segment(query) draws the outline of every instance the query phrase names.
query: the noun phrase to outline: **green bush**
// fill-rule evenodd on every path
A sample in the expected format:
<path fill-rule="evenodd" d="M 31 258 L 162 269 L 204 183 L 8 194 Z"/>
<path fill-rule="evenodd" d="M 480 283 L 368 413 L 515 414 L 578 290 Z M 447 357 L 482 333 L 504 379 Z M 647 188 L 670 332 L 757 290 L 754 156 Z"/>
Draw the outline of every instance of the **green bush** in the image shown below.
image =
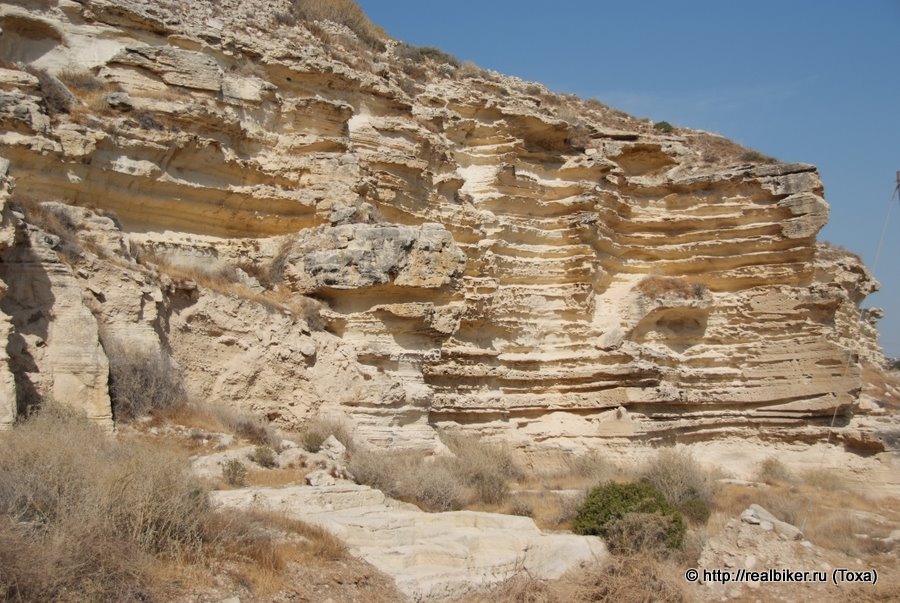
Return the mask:
<path fill-rule="evenodd" d="M 711 515 L 711 508 L 709 503 L 703 499 L 688 499 L 678 506 L 679 509 L 689 522 L 695 525 L 702 525 L 706 523 Z"/>
<path fill-rule="evenodd" d="M 574 531 L 580 534 L 599 535 L 612 540 L 609 548 L 615 552 L 633 551 L 636 546 L 654 548 L 657 544 L 669 549 L 679 548 L 682 544 L 686 530 L 682 514 L 668 502 L 660 491 L 647 482 L 616 483 L 610 482 L 590 490 L 573 524 Z M 646 527 L 646 532 L 638 532 L 642 524 Z"/>
<path fill-rule="evenodd" d="M 674 127 L 670 123 L 666 121 L 661 121 L 654 124 L 653 128 L 664 133 L 670 133 L 674 131 Z"/>

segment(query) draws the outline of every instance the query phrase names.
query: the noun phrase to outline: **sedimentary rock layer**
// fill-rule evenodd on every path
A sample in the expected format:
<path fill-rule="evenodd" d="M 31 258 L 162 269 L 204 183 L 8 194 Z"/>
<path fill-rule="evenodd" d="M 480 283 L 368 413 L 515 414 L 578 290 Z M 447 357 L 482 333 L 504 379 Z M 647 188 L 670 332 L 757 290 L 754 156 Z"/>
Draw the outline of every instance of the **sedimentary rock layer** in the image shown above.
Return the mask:
<path fill-rule="evenodd" d="M 74 270 L 51 257 L 54 244 L 33 244 L 39 233 L 20 219 L 18 228 L 33 243 L 5 241 L 4 280 L 10 288 L 42 272 L 57 287 L 81 287 L 94 319 L 109 332 L 176 358 L 195 396 L 252 408 L 289 425 L 320 411 L 348 416 L 373 444 L 431 445 L 435 425 L 470 425 L 531 444 L 635 439 L 702 438 L 751 426 L 800 427 L 847 414 L 860 391 L 860 359 L 879 360 L 873 314 L 860 315 L 859 302 L 876 287 L 862 263 L 815 242 L 829 212 L 814 166 L 768 162 L 712 134 L 680 129 L 668 133 L 597 103 L 552 94 L 541 86 L 465 66 L 388 40 L 383 49 L 370 47 L 343 25 L 287 23 L 286 2 L 223 4 L 227 16 L 215 14 L 212 3 L 62 1 L 35 8 L 0 3 L 0 25 L 16 39 L 0 46 L 0 151 L 16 184 L 8 203 L 60 202 L 116 214 L 117 224 L 74 262 Z M 84 314 L 74 297 L 55 296 L 56 319 L 48 324 L 46 355 L 30 340 L 14 356 L 39 358 L 25 373 L 40 375 L 41 391 L 56 391 L 76 375 L 96 417 L 104 403 L 104 358 L 90 327 L 78 332 L 85 345 L 69 351 L 65 321 Z M 27 334 L 22 287 L 2 307 L 13 318 L 11 340 Z M 84 234 L 99 231 L 87 213 L 72 217 Z"/>

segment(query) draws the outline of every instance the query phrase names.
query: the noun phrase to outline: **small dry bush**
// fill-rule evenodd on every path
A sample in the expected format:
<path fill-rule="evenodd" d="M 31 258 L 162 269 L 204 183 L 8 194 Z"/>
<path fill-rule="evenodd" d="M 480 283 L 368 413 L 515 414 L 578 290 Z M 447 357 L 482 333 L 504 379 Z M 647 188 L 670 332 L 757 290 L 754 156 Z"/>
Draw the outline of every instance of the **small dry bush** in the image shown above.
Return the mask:
<path fill-rule="evenodd" d="M 372 23 L 357 3 L 352 0 L 292 0 L 290 14 L 296 19 L 309 22 L 320 20 L 326 20 L 347 26 L 351 30 L 368 46 L 379 51 L 385 48 L 384 41 L 387 37 L 386 33 L 379 27 Z M 286 17 L 282 15 L 282 21 Z"/>
<path fill-rule="evenodd" d="M 781 482 L 789 482 L 794 480 L 794 477 L 783 463 L 775 457 L 767 457 L 760 465 L 756 475 L 757 479 L 768 484 L 773 484 Z"/>
<path fill-rule="evenodd" d="M 658 276 L 652 275 L 644 278 L 635 286 L 635 290 L 646 297 L 657 299 L 664 297 L 675 297 L 685 299 L 700 299 L 706 294 L 706 288 L 702 284 L 696 283 L 693 284 L 681 278 Z"/>
<path fill-rule="evenodd" d="M 326 439 L 332 435 L 339 441 L 350 451 L 353 443 L 350 429 L 345 422 L 330 418 L 315 418 L 305 424 L 301 431 L 300 440 L 304 448 L 310 452 L 318 452 Z"/>
<path fill-rule="evenodd" d="M 523 475 L 508 450 L 501 446 L 485 443 L 473 437 L 442 434 L 443 439 L 455 456 L 426 457 L 416 451 L 379 451 L 359 449 L 352 454 L 349 469 L 359 483 L 364 483 L 381 490 L 391 497 L 414 503 L 429 511 L 454 510 L 477 504 L 498 505 L 506 501 L 509 494 L 509 482 Z"/>
<path fill-rule="evenodd" d="M 678 570 L 648 554 L 613 557 L 603 564 L 588 569 L 577 580 L 579 584 L 574 600 L 583 601 L 607 601 L 619 603 L 682 603 L 687 600 L 683 589 L 682 578 Z"/>
<path fill-rule="evenodd" d="M 670 503 L 680 510 L 692 523 L 704 523 L 708 518 L 717 483 L 713 475 L 699 464 L 690 453 L 684 450 L 660 449 L 657 454 L 647 465 L 640 478 L 655 486 Z"/>
<path fill-rule="evenodd" d="M 748 149 L 740 157 L 741 160 L 746 162 L 755 163 L 772 164 L 780 162 L 775 158 L 764 154 L 756 150 Z"/>
<path fill-rule="evenodd" d="M 38 79 L 41 96 L 47 109 L 49 115 L 67 114 L 77 102 L 77 98 L 60 79 L 43 69 L 29 66 L 25 70 L 33 75 Z"/>
<path fill-rule="evenodd" d="M 46 405 L 39 413 L 0 438 L 0 552 L 0 590 L 9 600 L 46 601 L 143 600 L 147 593 L 147 557 L 184 558 L 197 554 L 203 546 L 205 525 L 209 512 L 205 492 L 189 473 L 183 460 L 149 445 L 131 443 L 126 446 L 106 437 L 95 425 L 67 410 Z"/>
<path fill-rule="evenodd" d="M 79 70 L 67 69 L 58 74 L 58 79 L 70 90 L 75 90 L 83 92 L 94 92 L 104 90 L 109 87 L 108 83 L 99 78 L 92 72 L 88 70 Z"/>
<path fill-rule="evenodd" d="M 248 472 L 241 461 L 236 459 L 230 459 L 222 466 L 222 475 L 223 479 L 228 485 L 240 487 L 245 485 Z"/>
<path fill-rule="evenodd" d="M 146 415 L 155 410 L 172 408 L 186 403 L 188 397 L 181 374 L 165 351 L 153 352 L 132 347 L 104 335 L 101 339 L 109 361 L 109 391 L 115 420 L 132 420 Z"/>
<path fill-rule="evenodd" d="M 276 464 L 276 455 L 274 451 L 271 447 L 263 445 L 256 446 L 251 454 L 250 459 L 255 463 L 265 468 L 274 468 Z"/>
<path fill-rule="evenodd" d="M 63 256 L 71 264 L 81 258 L 83 250 L 77 234 L 81 227 L 77 225 L 63 208 L 54 203 L 44 203 L 28 198 L 17 198 L 14 203 L 15 208 L 23 213 L 25 221 L 58 238 L 58 243 L 52 248 Z"/>
<path fill-rule="evenodd" d="M 342 560 L 348 555 L 342 542 L 324 529 L 278 514 L 255 511 L 231 511 L 211 515 L 207 523 L 208 557 L 230 562 L 230 573 L 236 574 L 238 582 L 249 589 L 253 595 L 252 600 L 268 597 L 289 586 L 290 572 L 285 571 L 289 564 L 307 566 L 322 566 Z"/>
<path fill-rule="evenodd" d="M 509 494 L 509 481 L 522 479 L 524 475 L 507 446 L 485 442 L 475 437 L 456 434 L 444 433 L 440 436 L 455 456 L 452 463 L 452 470 L 463 483 L 474 490 L 475 500 L 488 504 L 497 504 L 503 502 Z"/>
<path fill-rule="evenodd" d="M 462 509 L 466 500 L 466 493 L 445 458 L 433 458 L 428 463 L 420 453 L 413 451 L 380 451 L 357 449 L 353 454 L 348 468 L 357 481 L 371 486 L 383 492 L 390 497 L 416 504 L 428 511 L 446 511 Z"/>
<path fill-rule="evenodd" d="M 504 580 L 454 600 L 454 603 L 555 603 L 562 600 L 572 600 L 567 598 L 560 598 L 551 585 L 546 582 L 533 578 L 525 570 Z"/>

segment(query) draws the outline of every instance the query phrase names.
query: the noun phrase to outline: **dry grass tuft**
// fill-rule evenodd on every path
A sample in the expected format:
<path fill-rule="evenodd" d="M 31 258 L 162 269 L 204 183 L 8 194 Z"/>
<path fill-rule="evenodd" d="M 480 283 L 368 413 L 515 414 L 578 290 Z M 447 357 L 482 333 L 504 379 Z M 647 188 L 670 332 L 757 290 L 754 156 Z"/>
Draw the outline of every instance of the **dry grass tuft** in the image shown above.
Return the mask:
<path fill-rule="evenodd" d="M 701 299 L 706 293 L 706 287 L 698 283 L 691 283 L 682 278 L 668 277 L 652 275 L 644 278 L 635 286 L 634 290 L 643 295 L 650 298 L 657 299 L 664 297 L 675 297 L 683 299 Z"/>
<path fill-rule="evenodd" d="M 795 478 L 783 463 L 775 457 L 769 457 L 762 462 L 756 474 L 756 478 L 760 481 L 770 484 L 793 481 Z"/>
<path fill-rule="evenodd" d="M 321 566 L 346 558 L 345 546 L 329 532 L 302 522 L 270 514 L 239 512 L 214 512 L 209 507 L 205 490 L 189 472 L 186 460 L 154 445 L 111 438 L 82 416 L 49 405 L 10 432 L 0 434 L 0 598 L 12 601 L 128 601 L 169 600 L 172 582 L 194 581 L 198 576 L 221 575 L 222 563 L 256 599 L 286 587 L 288 565 Z"/>
<path fill-rule="evenodd" d="M 349 468 L 359 483 L 364 483 L 381 490 L 392 497 L 416 504 L 428 511 L 456 510 L 470 505 L 501 505 L 508 499 L 510 481 L 523 478 L 523 474 L 507 449 L 502 446 L 486 443 L 468 436 L 442 434 L 443 439 L 455 456 L 437 457 L 426 457 L 416 451 L 377 451 L 356 448 L 352 453 Z"/>
<path fill-rule="evenodd" d="M 230 433 L 257 445 L 269 447 L 276 451 L 281 451 L 282 436 L 269 423 L 262 418 L 225 407 L 193 402 L 183 405 L 153 410 L 151 422 L 147 426 L 159 426 L 167 422 L 208 431 Z"/>
<path fill-rule="evenodd" d="M 101 333 L 101 340 L 105 351 L 109 359 L 109 391 L 115 420 L 132 420 L 146 415 L 153 410 L 171 408 L 188 403 L 188 396 L 181 375 L 166 352 L 162 351 L 156 353 L 129 346 L 112 338 L 107 334 Z"/>
<path fill-rule="evenodd" d="M 43 203 L 30 198 L 20 198 L 15 199 L 14 207 L 23 213 L 27 222 L 37 227 L 45 232 L 58 238 L 58 242 L 52 247 L 65 260 L 71 264 L 81 258 L 83 251 L 82 246 L 78 238 L 78 233 L 81 227 L 75 223 L 62 207 L 53 203 Z"/>
<path fill-rule="evenodd" d="M 686 450 L 661 449 L 648 464 L 640 477 L 656 487 L 670 503 L 680 510 L 692 524 L 704 524 L 710 516 L 710 506 L 717 488 L 717 482 L 714 475 L 703 467 Z"/>
<path fill-rule="evenodd" d="M 352 448 L 353 443 L 351 431 L 347 424 L 339 420 L 328 418 L 315 418 L 306 423 L 301 431 L 300 441 L 304 448 L 311 452 L 318 452 L 326 439 L 332 435 L 339 441 L 349 450 Z"/>
<path fill-rule="evenodd" d="M 656 559 L 650 555 L 639 554 L 628 556 L 618 556 L 610 559 L 602 565 L 591 568 L 578 580 L 577 594 L 574 600 L 585 601 L 614 601 L 618 603 L 681 603 L 687 600 L 683 587 L 682 571 Z"/>

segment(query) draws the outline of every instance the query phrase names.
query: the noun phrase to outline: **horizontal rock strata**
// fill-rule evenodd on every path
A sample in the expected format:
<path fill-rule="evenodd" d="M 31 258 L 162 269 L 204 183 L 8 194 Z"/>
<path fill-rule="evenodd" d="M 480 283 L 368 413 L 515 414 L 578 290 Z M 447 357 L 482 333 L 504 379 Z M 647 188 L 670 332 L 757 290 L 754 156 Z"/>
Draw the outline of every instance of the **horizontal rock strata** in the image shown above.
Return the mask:
<path fill-rule="evenodd" d="M 119 338 L 173 357 L 186 374 L 192 395 L 215 402 L 247 407 L 290 426 L 318 413 L 344 416 L 372 445 L 433 447 L 435 426 L 465 426 L 530 446 L 580 446 L 625 441 L 687 441 L 761 428 L 783 433 L 847 416 L 860 393 L 860 359 L 879 362 L 874 313 L 861 314 L 858 303 L 877 286 L 860 261 L 815 242 L 829 214 L 820 177 L 810 164 L 755 163 L 745 150 L 712 134 L 680 129 L 667 133 L 594 102 L 555 95 L 538 85 L 451 64 L 388 40 L 384 51 L 368 46 L 342 25 L 277 24 L 273 17 L 285 2 L 228 4 L 228 19 L 217 17 L 206 2 L 184 4 L 85 0 L 29 9 L 17 4 L 0 4 L 0 25 L 16 39 L 0 46 L 0 150 L 16 183 L 5 205 L 56 201 L 115 215 L 114 226 L 76 215 L 80 238 L 91 245 L 71 267 L 53 258 L 54 243 L 19 219 L 17 245 L 4 237 L 5 322 L 14 351 L 9 370 L 34 377 L 38 390 L 85 399 L 93 417 L 107 417 L 103 352 L 96 344 L 97 325 Z M 31 301 L 55 315 L 34 328 L 20 279 L 46 279 L 51 296 Z M 10 373 L 3 368 L 0 383 L 9 396 Z M 4 216 L 4 233 L 17 220 Z"/>

